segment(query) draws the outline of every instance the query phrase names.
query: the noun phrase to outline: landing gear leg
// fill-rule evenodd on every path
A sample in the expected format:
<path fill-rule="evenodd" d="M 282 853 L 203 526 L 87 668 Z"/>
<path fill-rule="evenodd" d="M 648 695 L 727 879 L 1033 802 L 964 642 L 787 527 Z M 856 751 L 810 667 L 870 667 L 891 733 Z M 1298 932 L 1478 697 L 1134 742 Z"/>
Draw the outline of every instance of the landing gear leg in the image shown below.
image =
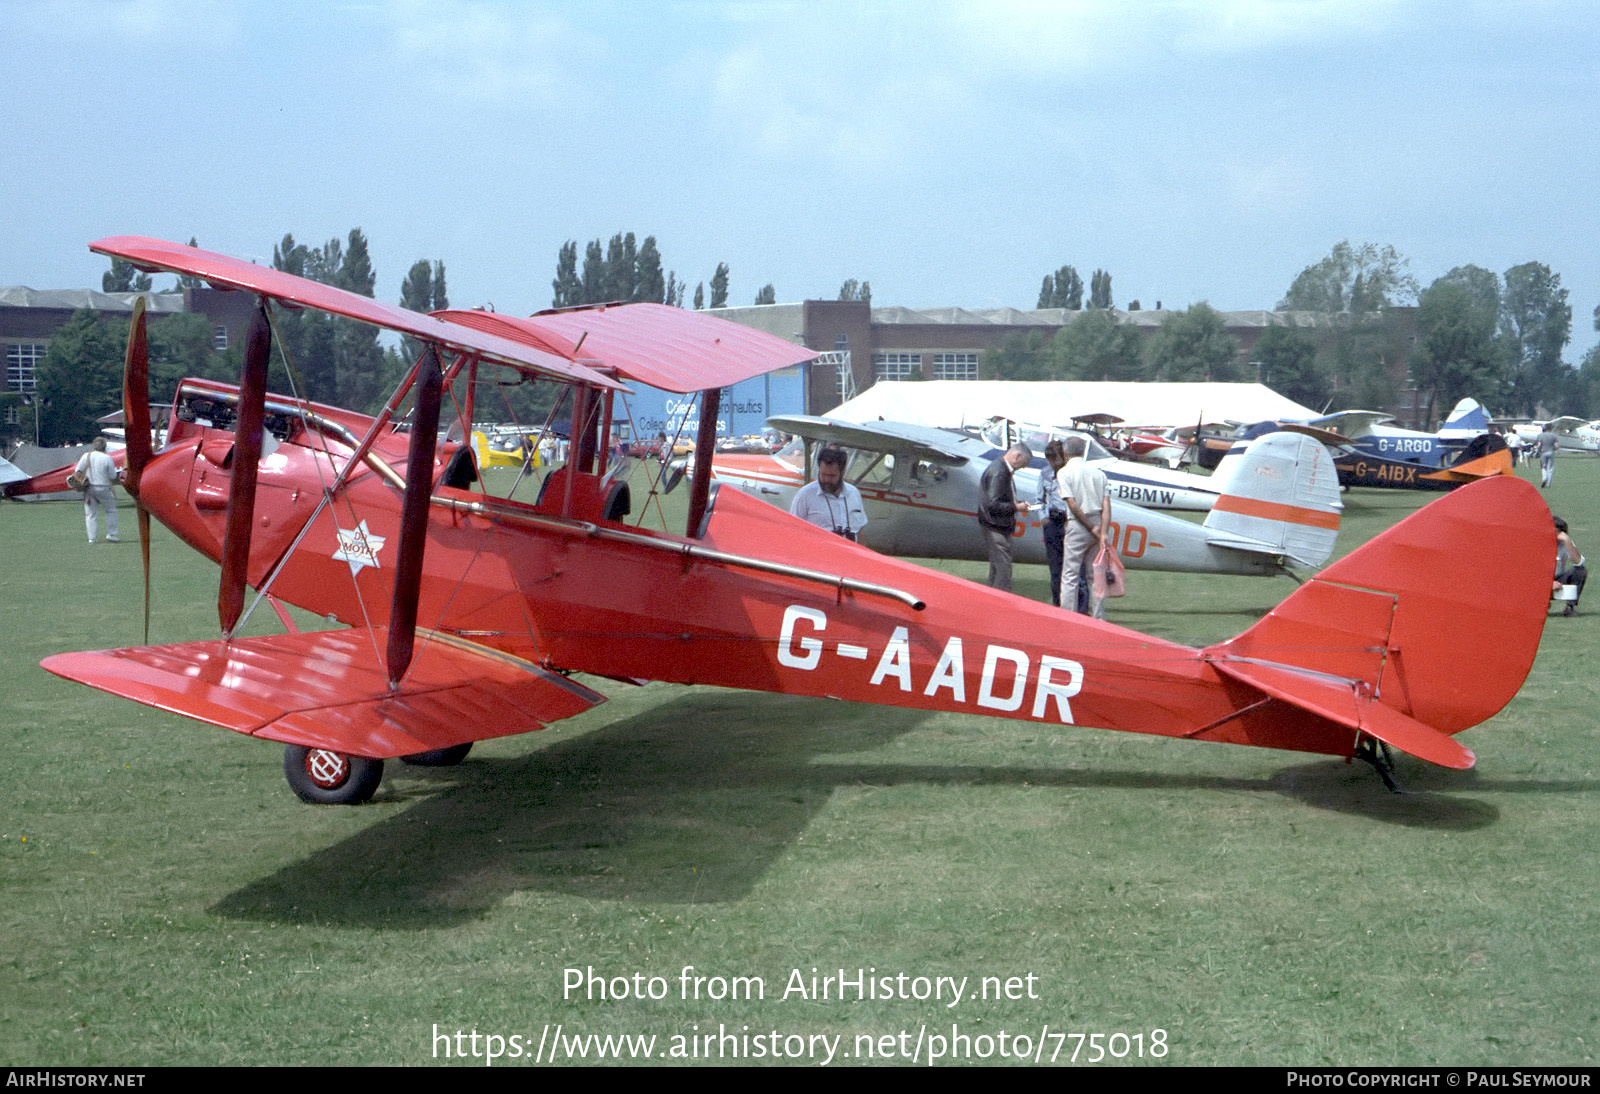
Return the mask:
<path fill-rule="evenodd" d="M 1393 755 L 1387 743 L 1371 737 L 1363 736 L 1357 746 L 1354 756 L 1372 765 L 1388 789 L 1393 793 L 1406 793 L 1395 777 L 1393 766 Z"/>

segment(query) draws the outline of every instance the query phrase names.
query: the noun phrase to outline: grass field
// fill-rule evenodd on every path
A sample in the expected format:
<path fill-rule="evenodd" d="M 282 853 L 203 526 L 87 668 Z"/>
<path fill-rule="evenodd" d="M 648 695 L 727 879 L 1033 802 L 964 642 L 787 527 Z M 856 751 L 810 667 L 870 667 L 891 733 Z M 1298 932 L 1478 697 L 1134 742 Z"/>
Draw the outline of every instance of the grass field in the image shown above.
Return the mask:
<path fill-rule="evenodd" d="M 868 1034 L 922 1055 L 954 1026 L 995 1064 L 1001 1043 L 1088 1060 L 1093 1044 L 1058 1034 L 1124 1034 L 1125 1064 L 1593 1064 L 1600 1044 L 1600 867 L 1588 858 L 1600 825 L 1594 713 L 1600 704 L 1600 615 L 1550 619 L 1533 675 L 1507 711 L 1462 738 L 1479 756 L 1474 771 L 1453 773 L 1401 757 L 1406 796 L 1389 795 L 1370 769 L 1313 756 L 702 688 L 600 685 L 614 701 L 539 734 L 484 743 L 456 770 L 390 767 L 376 801 L 359 809 L 303 806 L 282 781 L 280 749 L 61 682 L 36 666 L 50 652 L 137 643 L 137 546 L 86 546 L 76 504 L 0 504 L 0 609 L 4 622 L 3 712 L 11 746 L 0 763 L 0 1064 L 416 1064 L 444 1062 L 435 1031 L 520 1036 L 530 1055 L 543 1034 L 655 1034 L 654 1054 L 705 1052 L 678 1038 L 727 1032 L 793 1052 L 792 1035 L 838 1037 L 836 1062 L 860 1062 Z M 1291 591 L 1288 581 L 1137 574 L 1113 621 L 1192 644 L 1239 632 Z M 158 532 L 153 641 L 214 637 L 216 568 Z M 816 974 L 968 978 L 962 1001 L 786 996 L 795 969 L 809 987 Z M 1600 552 L 1600 461 L 1562 460 L 1549 499 L 1584 547 Z M 1347 495 L 1341 552 L 1381 531 L 1431 496 L 1367 491 Z M 592 969 L 606 977 L 660 976 L 664 999 L 598 1000 L 564 993 L 565 969 Z M 760 977 L 765 998 L 683 999 L 683 967 L 707 978 Z M 1044 598 L 1043 569 L 1021 567 L 1018 593 Z M 810 1040 L 796 1062 L 822 1062 L 824 1042 Z M 943 566 L 976 578 L 980 563 Z"/>

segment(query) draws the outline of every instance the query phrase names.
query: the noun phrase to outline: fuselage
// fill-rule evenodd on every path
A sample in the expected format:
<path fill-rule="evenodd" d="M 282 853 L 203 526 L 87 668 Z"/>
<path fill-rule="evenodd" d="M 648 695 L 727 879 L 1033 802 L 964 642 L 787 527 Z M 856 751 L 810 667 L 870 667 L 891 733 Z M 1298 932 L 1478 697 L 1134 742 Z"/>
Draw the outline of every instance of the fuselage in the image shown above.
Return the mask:
<path fill-rule="evenodd" d="M 983 441 L 969 440 L 973 453 L 968 462 L 951 467 L 902 458 L 872 461 L 872 454 L 857 455 L 849 476 L 861 492 L 869 521 L 859 541 L 877 551 L 899 557 L 986 560 L 988 546 L 976 518 L 980 474 L 999 453 Z M 1193 521 L 1126 502 L 1107 474 L 1113 514 L 1109 537 L 1128 568 L 1264 576 L 1283 572 L 1271 556 L 1224 549 L 1207 543 L 1203 527 Z M 786 510 L 805 481 L 797 450 L 772 455 L 718 454 L 713 465 L 714 480 Z M 1036 508 L 1018 516 L 1013 529 L 1012 552 L 1016 562 L 1045 565 L 1044 515 Z M 1029 501 L 1038 498 L 1040 469 L 1028 466 L 1016 472 L 1016 496 Z M 1130 493 L 1136 488 L 1121 484 Z"/>

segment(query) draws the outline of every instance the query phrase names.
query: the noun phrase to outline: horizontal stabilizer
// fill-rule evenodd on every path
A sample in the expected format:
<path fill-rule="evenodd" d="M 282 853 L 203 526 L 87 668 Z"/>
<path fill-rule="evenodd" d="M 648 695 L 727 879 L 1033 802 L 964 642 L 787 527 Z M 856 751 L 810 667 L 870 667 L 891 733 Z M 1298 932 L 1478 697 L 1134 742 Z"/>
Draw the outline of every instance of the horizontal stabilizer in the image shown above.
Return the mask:
<path fill-rule="evenodd" d="M 1298 670 L 1290 666 L 1235 660 L 1212 660 L 1212 666 L 1225 675 L 1243 681 L 1274 698 L 1366 734 L 1428 762 L 1455 769 L 1471 768 L 1476 756 L 1450 736 L 1390 708 L 1364 694 L 1364 689 L 1347 681 Z"/>
<path fill-rule="evenodd" d="M 388 689 L 381 652 L 387 645 L 387 628 L 357 628 L 243 639 L 60 654 L 41 662 L 49 672 L 119 696 L 252 736 L 379 759 L 414 754 L 469 742 L 536 730 L 605 701 L 604 696 L 524 660 L 438 632 L 418 631 L 418 652 L 398 691 Z"/>

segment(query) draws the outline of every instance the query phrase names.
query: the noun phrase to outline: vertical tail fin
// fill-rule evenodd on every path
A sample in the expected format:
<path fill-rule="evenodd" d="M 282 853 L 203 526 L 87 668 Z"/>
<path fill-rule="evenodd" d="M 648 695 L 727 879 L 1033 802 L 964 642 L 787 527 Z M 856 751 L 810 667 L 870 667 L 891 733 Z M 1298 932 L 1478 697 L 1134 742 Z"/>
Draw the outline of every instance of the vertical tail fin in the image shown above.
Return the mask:
<path fill-rule="evenodd" d="M 1314 569 L 1331 555 L 1338 531 L 1342 506 L 1336 471 L 1324 445 L 1298 433 L 1274 432 L 1254 439 L 1242 454 L 1224 460 L 1215 477 L 1220 479 L 1220 496 L 1204 522 L 1208 541 L 1216 545 L 1283 555 L 1298 565 Z"/>
<path fill-rule="evenodd" d="M 1430 504 L 1315 576 L 1247 632 L 1204 653 L 1220 672 L 1247 682 L 1277 699 L 1345 725 L 1431 761 L 1456 767 L 1471 766 L 1472 754 L 1445 736 L 1478 724 L 1501 710 L 1521 687 L 1531 667 L 1543 628 L 1556 549 L 1550 514 L 1533 485 L 1513 476 L 1498 476 L 1468 485 Z"/>
<path fill-rule="evenodd" d="M 1440 436 L 1456 435 L 1472 437 L 1489 431 L 1489 420 L 1483 408 L 1474 398 L 1463 398 L 1457 403 L 1440 429 Z"/>

